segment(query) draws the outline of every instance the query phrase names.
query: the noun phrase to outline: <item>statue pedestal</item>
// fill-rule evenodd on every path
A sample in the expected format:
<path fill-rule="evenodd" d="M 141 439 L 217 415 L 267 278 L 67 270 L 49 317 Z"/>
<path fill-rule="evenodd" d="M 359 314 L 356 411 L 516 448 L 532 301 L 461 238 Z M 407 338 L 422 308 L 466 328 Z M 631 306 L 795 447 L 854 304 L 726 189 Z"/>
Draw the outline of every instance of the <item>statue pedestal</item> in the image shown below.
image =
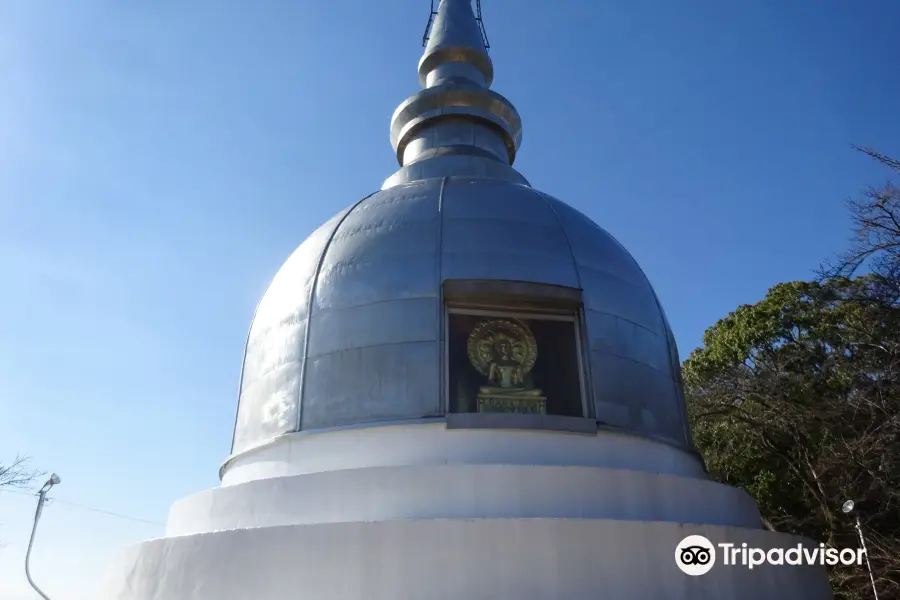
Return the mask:
<path fill-rule="evenodd" d="M 479 413 L 508 413 L 531 414 L 546 414 L 546 397 L 535 395 L 522 396 L 506 395 L 486 393 L 479 393 L 477 409 Z"/>

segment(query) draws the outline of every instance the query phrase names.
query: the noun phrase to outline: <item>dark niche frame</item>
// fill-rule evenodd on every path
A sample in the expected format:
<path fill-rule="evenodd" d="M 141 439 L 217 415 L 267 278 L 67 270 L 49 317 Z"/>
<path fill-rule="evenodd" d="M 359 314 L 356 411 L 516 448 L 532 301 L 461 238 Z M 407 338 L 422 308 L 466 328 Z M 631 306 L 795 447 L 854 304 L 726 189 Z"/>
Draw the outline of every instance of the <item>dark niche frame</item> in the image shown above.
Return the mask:
<path fill-rule="evenodd" d="M 442 289 L 442 339 L 441 350 L 443 403 L 449 429 L 538 429 L 590 434 L 597 434 L 597 424 L 593 414 L 590 373 L 583 323 L 583 303 L 580 290 L 566 287 L 522 282 L 487 280 L 445 280 Z M 460 332 L 453 332 L 453 323 L 469 327 L 481 318 L 519 318 L 527 323 L 538 340 L 538 361 L 529 377 L 532 384 L 547 393 L 547 414 L 478 413 L 474 405 L 463 407 L 457 406 L 453 392 L 457 392 L 457 384 L 451 380 L 451 361 L 455 368 L 475 371 L 460 345 Z M 568 396 L 568 400 L 553 399 L 549 393 Z M 559 375 L 563 380 L 556 380 L 554 375 L 562 369 Z M 479 383 L 469 383 L 476 390 Z M 458 412 L 461 407 L 470 412 Z"/>

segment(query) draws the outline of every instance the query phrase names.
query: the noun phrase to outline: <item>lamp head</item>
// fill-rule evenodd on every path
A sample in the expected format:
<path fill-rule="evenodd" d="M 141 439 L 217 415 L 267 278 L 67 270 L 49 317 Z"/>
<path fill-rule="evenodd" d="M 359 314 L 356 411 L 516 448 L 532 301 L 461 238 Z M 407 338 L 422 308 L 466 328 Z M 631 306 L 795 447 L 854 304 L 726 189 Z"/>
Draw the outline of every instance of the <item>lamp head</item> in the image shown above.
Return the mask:
<path fill-rule="evenodd" d="M 852 500 L 846 500 L 848 501 L 844 502 L 841 509 L 843 513 L 848 514 L 854 509 L 855 505 L 854 501 Z"/>
<path fill-rule="evenodd" d="M 61 483 L 61 478 L 56 473 L 52 473 L 50 477 L 41 488 L 41 492 L 47 492 L 52 487 L 57 484 Z"/>

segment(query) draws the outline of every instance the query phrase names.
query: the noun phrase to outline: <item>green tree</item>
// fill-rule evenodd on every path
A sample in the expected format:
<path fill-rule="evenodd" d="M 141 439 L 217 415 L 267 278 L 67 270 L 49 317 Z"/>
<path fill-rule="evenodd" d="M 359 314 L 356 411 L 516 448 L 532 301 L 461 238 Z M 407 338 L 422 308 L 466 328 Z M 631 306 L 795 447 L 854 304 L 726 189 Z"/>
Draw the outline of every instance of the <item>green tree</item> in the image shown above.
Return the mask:
<path fill-rule="evenodd" d="M 835 278 L 818 282 L 794 282 L 775 285 L 758 304 L 742 306 L 706 331 L 703 345 L 685 361 L 684 376 L 695 441 L 707 461 L 712 478 L 745 489 L 755 497 L 765 522 L 771 529 L 800 534 L 841 548 L 859 546 L 852 521 L 840 512 L 841 503 L 852 497 L 857 503 L 879 592 L 885 598 L 900 598 L 900 307 L 896 281 L 874 274 L 854 279 Z M 830 573 L 837 598 L 871 598 L 865 569 L 840 567 Z"/>

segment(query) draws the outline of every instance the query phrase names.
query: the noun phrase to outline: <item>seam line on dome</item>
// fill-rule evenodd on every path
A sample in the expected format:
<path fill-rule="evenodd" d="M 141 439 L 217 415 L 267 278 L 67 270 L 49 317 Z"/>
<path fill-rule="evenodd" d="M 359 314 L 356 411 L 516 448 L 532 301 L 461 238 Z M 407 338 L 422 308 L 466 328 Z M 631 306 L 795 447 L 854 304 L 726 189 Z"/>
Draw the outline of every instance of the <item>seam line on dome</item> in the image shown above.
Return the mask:
<path fill-rule="evenodd" d="M 341 348 L 308 356 L 308 360 L 314 360 L 330 356 L 341 353 L 380 347 L 387 347 L 408 344 L 429 344 L 436 343 L 436 338 L 429 339 L 412 339 L 397 341 L 357 345 L 349 347 Z"/>
<path fill-rule="evenodd" d="M 317 316 L 332 312 L 336 312 L 374 305 L 396 302 L 400 302 L 418 300 L 436 299 L 438 295 L 430 293 L 426 295 L 413 295 L 409 296 L 370 301 L 363 301 L 351 304 L 324 308 L 317 312 Z"/>
<path fill-rule="evenodd" d="M 668 377 L 669 375 L 665 369 L 661 369 L 651 364 L 632 357 L 627 356 L 619 353 L 605 350 L 597 350 L 589 349 L 589 354 L 600 354 L 615 357 L 636 364 L 646 367 L 663 375 Z"/>
<path fill-rule="evenodd" d="M 529 253 L 501 251 L 481 251 L 474 249 L 475 250 L 456 251 L 448 252 L 447 255 L 452 256 L 478 256 L 480 257 L 489 255 L 493 257 L 524 257 L 534 259 L 539 259 L 544 258 L 558 261 L 558 264 L 563 264 L 567 266 L 573 264 L 562 258 L 563 254 L 551 254 Z M 551 285 L 560 285 L 564 287 L 572 288 L 571 284 L 565 283 L 532 282 L 533 283 L 547 283 Z M 577 273 L 576 275 L 576 284 L 577 282 Z"/>
<path fill-rule="evenodd" d="M 643 274 L 644 280 L 643 284 L 615 272 L 611 270 L 594 266 L 581 261 L 576 256 L 575 259 L 576 265 L 581 268 L 604 275 L 607 275 L 616 279 L 633 287 L 640 289 L 644 287 L 652 288 L 649 282 Z"/>
<path fill-rule="evenodd" d="M 681 410 L 682 432 L 684 436 L 683 441 L 686 447 L 693 449 L 693 441 L 690 429 L 685 395 L 683 389 L 679 384 L 677 375 L 680 365 L 677 361 L 672 359 L 672 347 L 675 343 L 674 334 L 669 323 L 661 302 L 656 292 L 639 263 L 632 257 L 633 261 L 648 283 L 661 318 L 663 322 L 663 327 L 666 332 L 666 344 L 669 356 L 670 382 L 672 385 Z M 706 468 L 705 460 L 701 459 L 703 462 L 704 468 Z"/>
<path fill-rule="evenodd" d="M 450 217 L 449 220 L 454 221 L 482 221 L 519 224 L 529 225 L 536 228 L 552 230 L 555 228 L 545 224 L 541 224 L 528 220 L 511 218 L 491 217 Z M 568 239 L 564 229 L 562 234 Z"/>
<path fill-rule="evenodd" d="M 235 450 L 236 437 L 238 425 L 238 420 L 240 417 L 241 404 L 244 380 L 244 376 L 246 364 L 246 354 L 249 347 L 249 343 L 253 328 L 253 325 L 261 303 L 264 294 L 257 303 L 247 333 L 243 355 L 241 363 L 241 369 L 239 378 L 237 400 L 237 405 L 235 413 L 233 433 L 230 453 L 234 454 Z"/>
<path fill-rule="evenodd" d="M 236 436 L 242 401 L 242 397 L 244 382 L 244 377 L 247 357 L 246 355 L 249 348 L 249 343 L 260 307 L 266 295 L 271 288 L 279 272 L 276 272 L 257 302 L 247 332 L 244 350 L 241 363 L 241 369 L 239 379 L 237 399 L 237 406 L 235 414 L 233 433 L 230 453 L 234 454 L 235 450 Z M 309 307 L 307 307 L 307 320 L 309 316 Z"/>
<path fill-rule="evenodd" d="M 315 295 L 321 269 L 333 239 L 336 233 L 349 215 L 353 213 L 358 206 L 379 192 L 375 191 L 364 197 L 354 204 L 339 220 L 329 235 L 327 240 L 318 259 L 311 284 L 308 300 L 307 323 L 304 335 L 304 344 L 302 360 L 300 366 L 300 379 L 297 397 L 297 410 L 296 425 L 293 431 L 301 431 L 304 404 L 304 395 L 306 386 L 307 366 L 309 350 L 310 331 L 312 326 Z"/>
<path fill-rule="evenodd" d="M 652 334 L 658 337 L 668 345 L 667 337 L 660 334 L 660 332 L 654 330 L 643 324 L 617 314 L 610 312 L 586 307 L 584 311 L 603 315 L 607 315 L 631 324 L 642 329 L 647 332 Z"/>
<path fill-rule="evenodd" d="M 594 384 L 595 386 L 591 357 L 591 342 L 588 329 L 586 303 L 583 299 L 578 310 L 578 316 L 579 326 L 576 330 L 580 339 L 581 366 L 583 386 L 583 393 L 586 397 L 585 409 L 586 415 L 597 420 L 597 409 Z M 555 218 L 566 242 L 573 263 L 578 287 L 583 292 L 583 288 L 580 265 L 567 230 L 554 206 L 551 198 L 548 194 L 538 191 L 538 195 L 543 199 Z"/>
<path fill-rule="evenodd" d="M 450 177 L 446 176 L 442 178 L 438 196 L 437 251 L 436 261 L 437 283 L 438 287 L 437 294 L 437 332 L 438 388 L 438 409 L 443 416 L 448 412 L 448 394 L 445 394 L 445 387 L 447 379 L 445 360 L 445 320 L 442 265 L 443 261 L 443 204 L 446 186 Z"/>
<path fill-rule="evenodd" d="M 579 267 L 570 238 L 557 212 L 550 201 L 547 195 L 541 192 L 537 192 L 544 200 L 547 206 L 553 214 L 565 239 L 570 252 L 575 269 L 576 275 L 576 279 L 579 289 L 583 289 Z"/>

